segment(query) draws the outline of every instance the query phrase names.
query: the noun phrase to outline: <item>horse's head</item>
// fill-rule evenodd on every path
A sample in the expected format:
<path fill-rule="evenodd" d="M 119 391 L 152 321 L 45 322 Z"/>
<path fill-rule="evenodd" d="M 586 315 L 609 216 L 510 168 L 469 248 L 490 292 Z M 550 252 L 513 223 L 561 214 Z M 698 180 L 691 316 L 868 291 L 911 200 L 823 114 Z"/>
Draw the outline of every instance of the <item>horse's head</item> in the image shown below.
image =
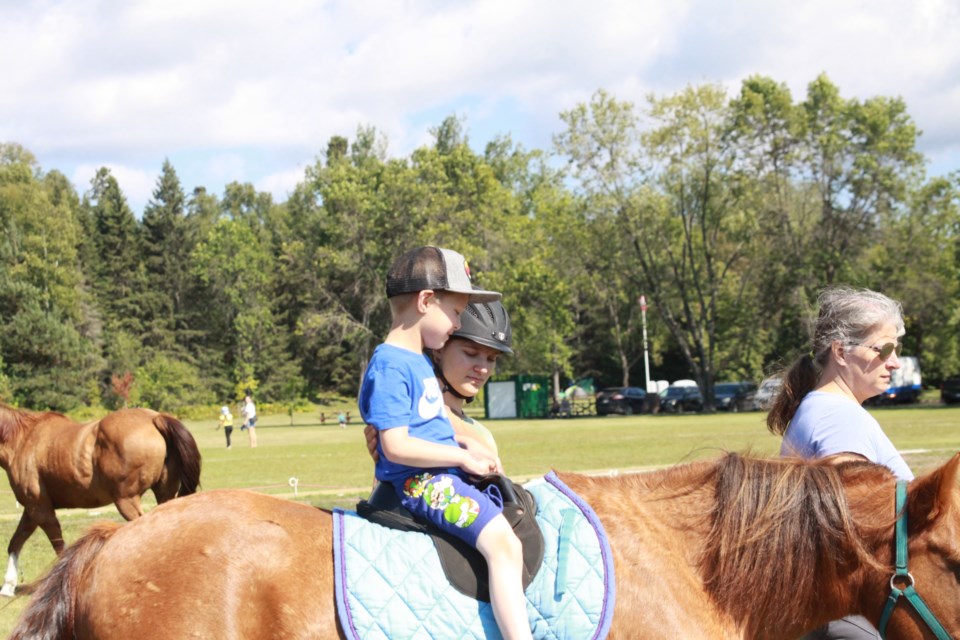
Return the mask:
<path fill-rule="evenodd" d="M 911 585 L 911 578 L 899 576 L 892 581 L 897 590 L 893 593 L 905 592 L 887 612 L 889 619 L 886 626 L 886 637 L 910 639 L 947 637 L 936 633 L 936 627 L 939 623 L 951 638 L 960 638 L 960 485 L 960 452 L 944 466 L 910 483 L 906 493 L 906 528 L 908 540 L 906 557 L 903 562 L 912 579 L 912 586 L 916 599 L 907 587 Z M 895 541 L 891 540 L 891 556 L 896 563 Z M 889 581 L 883 588 L 884 596 L 891 591 Z M 923 618 L 928 615 L 936 620 L 930 621 Z M 923 612 L 924 607 L 929 610 L 929 615 Z"/>

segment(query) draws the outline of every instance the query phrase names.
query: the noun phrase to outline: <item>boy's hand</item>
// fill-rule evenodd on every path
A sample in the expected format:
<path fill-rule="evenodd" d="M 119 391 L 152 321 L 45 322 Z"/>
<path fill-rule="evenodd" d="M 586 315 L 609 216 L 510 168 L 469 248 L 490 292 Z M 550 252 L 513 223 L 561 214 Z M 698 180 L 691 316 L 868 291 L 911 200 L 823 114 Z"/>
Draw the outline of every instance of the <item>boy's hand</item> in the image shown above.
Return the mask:
<path fill-rule="evenodd" d="M 467 451 L 467 455 L 464 463 L 460 465 L 463 470 L 472 475 L 481 476 L 499 472 L 499 460 L 494 459 L 484 455 Z"/>
<path fill-rule="evenodd" d="M 377 431 L 373 426 L 368 424 L 364 429 L 364 434 L 368 451 L 369 454 L 375 463 L 379 460 L 379 455 L 377 448 L 379 438 L 378 437 Z"/>
<path fill-rule="evenodd" d="M 503 474 L 503 468 L 500 460 L 496 453 L 483 443 L 475 438 L 457 434 L 456 439 L 460 446 L 474 456 L 491 459 L 495 463 L 496 470 L 490 473 L 496 473 Z"/>

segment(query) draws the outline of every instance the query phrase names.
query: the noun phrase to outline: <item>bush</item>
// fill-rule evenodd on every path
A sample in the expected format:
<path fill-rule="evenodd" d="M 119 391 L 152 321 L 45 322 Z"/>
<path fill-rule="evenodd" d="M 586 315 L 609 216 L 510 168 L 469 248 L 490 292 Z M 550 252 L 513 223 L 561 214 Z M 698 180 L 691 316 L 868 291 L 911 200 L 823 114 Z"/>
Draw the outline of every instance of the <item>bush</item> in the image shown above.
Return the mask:
<path fill-rule="evenodd" d="M 193 366 L 180 360 L 175 360 L 163 355 L 159 355 L 137 369 L 135 385 L 137 391 L 140 405 L 159 411 L 178 412 L 183 408 L 192 405 L 211 404 L 216 400 L 203 383 L 198 370 Z"/>

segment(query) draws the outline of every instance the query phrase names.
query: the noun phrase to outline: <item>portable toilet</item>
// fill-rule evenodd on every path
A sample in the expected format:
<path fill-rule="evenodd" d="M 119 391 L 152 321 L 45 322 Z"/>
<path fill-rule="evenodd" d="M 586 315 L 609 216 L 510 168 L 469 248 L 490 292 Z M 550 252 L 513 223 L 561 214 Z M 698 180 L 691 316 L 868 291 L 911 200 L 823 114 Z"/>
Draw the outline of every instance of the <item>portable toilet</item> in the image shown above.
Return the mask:
<path fill-rule="evenodd" d="M 530 418 L 547 417 L 549 409 L 549 376 L 521 374 L 500 380 L 492 380 L 487 383 L 484 395 L 486 418 Z"/>

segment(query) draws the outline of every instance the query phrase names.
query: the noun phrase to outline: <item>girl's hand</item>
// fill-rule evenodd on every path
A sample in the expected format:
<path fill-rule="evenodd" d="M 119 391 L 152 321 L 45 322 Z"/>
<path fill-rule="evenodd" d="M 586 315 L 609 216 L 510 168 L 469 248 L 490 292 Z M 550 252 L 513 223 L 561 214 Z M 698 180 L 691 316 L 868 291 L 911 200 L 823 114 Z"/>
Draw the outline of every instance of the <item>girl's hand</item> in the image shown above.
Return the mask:
<path fill-rule="evenodd" d="M 366 440 L 366 444 L 369 454 L 375 463 L 379 460 L 379 454 L 377 448 L 378 442 L 379 440 L 377 431 L 372 425 L 366 425 L 364 429 L 364 435 Z"/>

